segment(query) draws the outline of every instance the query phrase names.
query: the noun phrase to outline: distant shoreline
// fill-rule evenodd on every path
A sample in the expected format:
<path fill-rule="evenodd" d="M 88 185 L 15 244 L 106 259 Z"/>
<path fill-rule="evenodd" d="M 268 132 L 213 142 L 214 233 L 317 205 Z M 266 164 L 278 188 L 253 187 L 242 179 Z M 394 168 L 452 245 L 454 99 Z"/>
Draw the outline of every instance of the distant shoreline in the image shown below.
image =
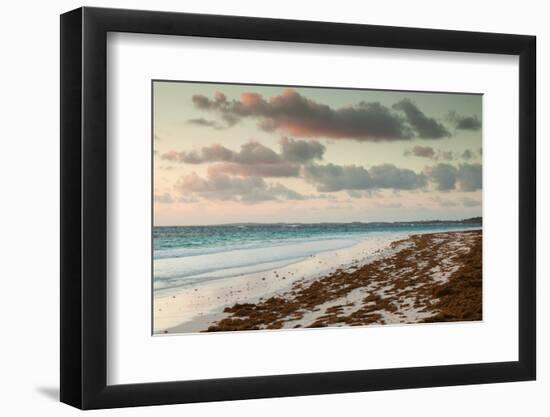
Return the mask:
<path fill-rule="evenodd" d="M 373 221 L 365 222 L 361 221 L 339 222 L 275 222 L 271 223 L 263 222 L 234 222 L 228 223 L 206 224 L 182 225 L 154 225 L 153 228 L 164 228 L 187 227 L 205 227 L 230 226 L 279 225 L 344 225 L 349 224 L 372 225 L 381 225 L 432 224 L 478 224 L 482 225 L 482 216 L 475 217 L 457 220 L 444 220 L 440 219 L 428 220 L 392 221 Z"/>

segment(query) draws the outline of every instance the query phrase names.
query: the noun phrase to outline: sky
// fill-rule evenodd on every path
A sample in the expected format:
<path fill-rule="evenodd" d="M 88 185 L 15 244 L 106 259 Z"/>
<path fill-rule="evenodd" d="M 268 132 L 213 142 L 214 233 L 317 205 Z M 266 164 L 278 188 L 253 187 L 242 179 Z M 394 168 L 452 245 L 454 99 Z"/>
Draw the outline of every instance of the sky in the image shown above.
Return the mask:
<path fill-rule="evenodd" d="M 469 94 L 249 85 L 164 81 L 153 81 L 154 225 L 201 225 L 231 223 L 398 221 L 441 219 L 453 220 L 481 216 L 482 178 L 482 95 Z"/>

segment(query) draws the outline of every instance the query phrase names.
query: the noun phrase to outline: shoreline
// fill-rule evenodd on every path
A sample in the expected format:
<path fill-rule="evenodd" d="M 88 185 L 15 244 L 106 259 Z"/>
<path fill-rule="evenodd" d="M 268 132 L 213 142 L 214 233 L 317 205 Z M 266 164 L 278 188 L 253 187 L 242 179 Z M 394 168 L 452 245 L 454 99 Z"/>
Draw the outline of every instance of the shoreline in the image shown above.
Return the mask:
<path fill-rule="evenodd" d="M 156 334 L 194 333 L 208 330 L 213 331 L 224 331 L 267 328 L 282 328 L 309 327 L 318 321 L 321 316 L 337 312 L 352 314 L 363 298 L 367 297 L 363 292 L 370 291 L 367 285 L 358 286 L 343 299 L 337 298 L 323 301 L 323 296 L 316 296 L 317 305 L 310 304 L 300 307 L 293 300 L 297 294 L 308 288 L 337 275 L 348 274 L 356 274 L 371 264 L 376 264 L 403 251 L 415 236 L 472 233 L 472 228 L 462 231 L 413 233 L 407 233 L 377 236 L 361 241 L 354 246 L 334 251 L 329 251 L 310 256 L 298 262 L 270 271 L 259 272 L 236 277 L 207 281 L 197 286 L 182 289 L 178 292 L 155 297 L 154 328 Z M 270 323 L 265 316 L 261 320 L 257 314 L 261 309 L 263 313 L 279 308 L 268 303 L 269 299 L 271 304 L 276 300 L 285 305 L 291 303 L 294 307 L 294 316 L 285 317 L 282 311 L 276 323 Z M 428 319 L 436 313 L 427 314 L 411 308 L 406 309 L 405 322 L 417 322 Z M 387 312 L 384 322 L 394 323 L 396 319 Z M 254 319 L 246 316 L 250 309 L 257 310 Z M 327 325 L 341 325 L 339 321 Z M 476 233 L 482 233 L 478 228 Z"/>
<path fill-rule="evenodd" d="M 222 310 L 237 303 L 248 302 L 257 302 L 275 295 L 284 293 L 290 290 L 293 284 L 299 280 L 311 281 L 319 278 L 349 264 L 360 262 L 362 265 L 381 255 L 382 251 L 389 250 L 389 245 L 394 241 L 408 235 L 404 234 L 380 235 L 362 240 L 350 247 L 318 253 L 276 269 L 220 279 L 206 281 L 198 285 L 182 288 L 176 293 L 167 292 L 163 295 L 155 297 L 154 327 L 155 334 L 199 332 L 207 329 L 209 325 L 204 325 L 207 317 L 214 321 L 222 318 L 226 315 Z"/>

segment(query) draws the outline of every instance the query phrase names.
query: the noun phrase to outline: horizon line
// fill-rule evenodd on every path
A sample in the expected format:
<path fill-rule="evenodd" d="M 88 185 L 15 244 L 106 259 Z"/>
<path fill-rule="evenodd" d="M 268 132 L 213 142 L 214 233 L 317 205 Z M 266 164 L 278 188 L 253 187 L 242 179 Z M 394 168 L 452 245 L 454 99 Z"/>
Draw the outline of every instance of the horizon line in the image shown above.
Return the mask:
<path fill-rule="evenodd" d="M 438 222 L 455 223 L 478 220 L 482 223 L 483 216 L 475 216 L 456 220 L 444 219 L 414 220 L 406 221 L 370 221 L 366 222 L 362 221 L 332 222 L 254 222 L 234 222 L 210 224 L 166 225 L 153 225 L 153 227 L 190 227 L 213 226 L 249 225 L 278 225 L 276 224 L 285 225 L 304 225 L 327 224 L 388 224 L 411 223 L 434 223 Z"/>

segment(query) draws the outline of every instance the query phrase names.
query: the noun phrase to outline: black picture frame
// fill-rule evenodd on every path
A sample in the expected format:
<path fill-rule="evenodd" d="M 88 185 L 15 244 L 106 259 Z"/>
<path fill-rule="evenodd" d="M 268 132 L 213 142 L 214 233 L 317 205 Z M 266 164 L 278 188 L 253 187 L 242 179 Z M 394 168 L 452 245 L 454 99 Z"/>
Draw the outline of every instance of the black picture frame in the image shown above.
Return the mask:
<path fill-rule="evenodd" d="M 82 409 L 89 409 L 275 397 L 533 380 L 536 376 L 536 54 L 536 38 L 532 36 L 273 19 L 83 7 L 61 15 L 61 310 L 61 401 Z M 106 49 L 108 32 L 119 32 L 344 45 L 517 55 L 519 59 L 519 290 L 519 361 L 318 373 L 282 375 L 119 385 L 107 386 L 107 172 Z"/>

